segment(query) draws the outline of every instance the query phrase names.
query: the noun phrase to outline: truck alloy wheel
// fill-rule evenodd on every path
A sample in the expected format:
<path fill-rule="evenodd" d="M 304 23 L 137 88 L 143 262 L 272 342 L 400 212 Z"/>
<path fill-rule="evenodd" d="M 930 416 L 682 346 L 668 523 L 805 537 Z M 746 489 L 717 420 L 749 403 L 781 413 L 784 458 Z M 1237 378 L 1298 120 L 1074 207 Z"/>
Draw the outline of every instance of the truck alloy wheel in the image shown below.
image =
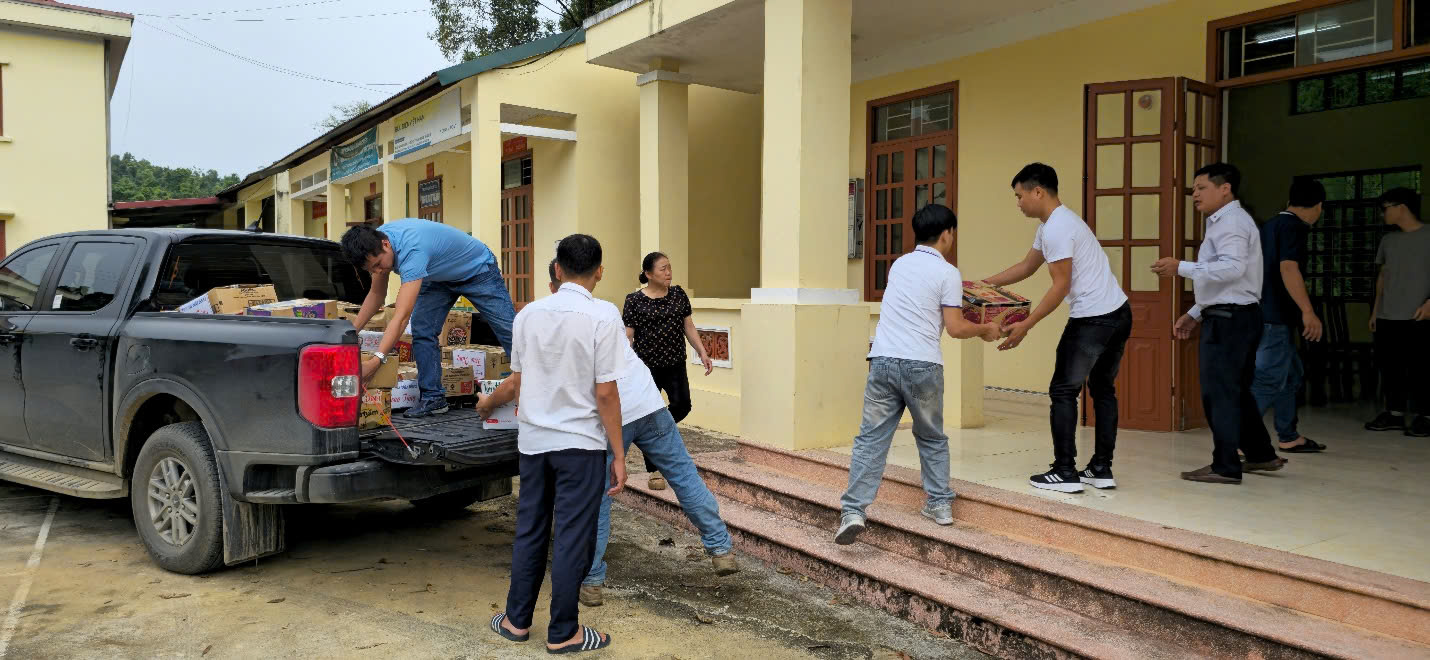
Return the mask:
<path fill-rule="evenodd" d="M 148 504 L 150 520 L 159 536 L 173 546 L 182 546 L 192 539 L 200 521 L 201 509 L 191 470 L 183 461 L 173 457 L 166 457 L 155 464 L 148 482 Z"/>

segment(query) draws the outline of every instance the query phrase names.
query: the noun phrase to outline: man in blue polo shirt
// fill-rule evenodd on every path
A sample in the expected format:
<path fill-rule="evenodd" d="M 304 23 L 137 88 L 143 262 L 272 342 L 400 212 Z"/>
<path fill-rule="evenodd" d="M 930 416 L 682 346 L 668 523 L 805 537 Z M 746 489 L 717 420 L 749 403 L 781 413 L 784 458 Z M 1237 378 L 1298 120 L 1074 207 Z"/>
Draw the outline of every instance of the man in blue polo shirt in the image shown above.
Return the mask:
<path fill-rule="evenodd" d="M 385 303 L 390 273 L 397 271 L 401 281 L 393 316 L 388 323 L 378 352 L 361 366 L 364 381 L 387 361 L 411 319 L 413 358 L 419 369 L 420 402 L 406 413 L 406 417 L 424 417 L 449 411 L 441 381 L 440 351 L 437 338 L 457 297 L 464 296 L 475 306 L 510 356 L 515 310 L 492 251 L 482 242 L 451 226 L 426 220 L 409 218 L 382 224 L 380 230 L 367 224 L 352 227 L 342 238 L 342 249 L 348 260 L 372 274 L 370 290 L 354 323 L 361 329 Z"/>

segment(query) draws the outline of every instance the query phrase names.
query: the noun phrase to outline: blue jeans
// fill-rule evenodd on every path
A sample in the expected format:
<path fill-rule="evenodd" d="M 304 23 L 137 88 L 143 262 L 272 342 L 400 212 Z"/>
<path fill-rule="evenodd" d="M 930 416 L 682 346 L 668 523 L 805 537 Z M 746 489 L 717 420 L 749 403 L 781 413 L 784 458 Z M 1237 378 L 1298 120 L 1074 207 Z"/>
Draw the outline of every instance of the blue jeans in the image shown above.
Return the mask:
<path fill-rule="evenodd" d="M 512 330 L 515 310 L 499 269 L 492 264 L 485 271 L 464 282 L 443 282 L 424 280 L 411 318 L 413 358 L 418 367 L 421 398 L 425 401 L 445 398 L 441 380 L 441 353 L 437 338 L 458 296 L 465 296 L 479 311 L 509 356 L 511 352 Z"/>
<path fill-rule="evenodd" d="M 872 359 L 866 387 L 861 428 L 853 444 L 848 488 L 841 499 L 842 513 L 864 515 L 864 511 L 874 500 L 881 484 L 892 439 L 905 408 L 911 413 L 920 459 L 923 484 L 930 505 L 951 502 L 956 496 L 949 485 L 950 471 L 948 441 L 943 429 L 944 374 L 942 365 L 919 361 L 880 357 Z"/>
<path fill-rule="evenodd" d="M 672 416 L 667 409 L 663 409 L 622 426 L 623 440 L 627 450 L 633 442 L 661 473 L 678 499 L 684 513 L 700 532 L 707 554 L 716 556 L 731 552 L 732 543 L 726 526 L 719 516 L 718 502 L 699 476 L 696 466 L 687 451 Z M 604 557 L 610 534 L 610 509 L 613 498 L 603 494 L 598 521 L 594 559 L 583 585 L 603 585 L 607 568 Z M 607 476 L 609 489 L 609 468 L 614 456 L 607 451 Z"/>
<path fill-rule="evenodd" d="M 1264 324 L 1264 331 L 1256 352 L 1255 363 L 1256 370 L 1252 389 L 1259 411 L 1263 416 L 1269 408 L 1275 409 L 1274 423 L 1280 441 L 1286 443 L 1294 442 L 1299 438 L 1296 396 L 1302 381 L 1303 367 L 1294 340 L 1294 330 L 1291 326 L 1278 324 Z"/>

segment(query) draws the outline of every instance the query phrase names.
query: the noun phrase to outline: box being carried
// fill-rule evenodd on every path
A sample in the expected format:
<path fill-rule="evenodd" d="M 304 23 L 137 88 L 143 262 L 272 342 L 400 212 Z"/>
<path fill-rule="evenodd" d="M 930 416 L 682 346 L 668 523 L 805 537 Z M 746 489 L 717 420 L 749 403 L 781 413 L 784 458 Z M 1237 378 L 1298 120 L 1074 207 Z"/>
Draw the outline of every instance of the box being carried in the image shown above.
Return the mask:
<path fill-rule="evenodd" d="M 512 401 L 493 410 L 483 422 L 483 428 L 487 430 L 513 430 L 518 428 L 518 401 Z M 480 380 L 480 390 L 483 394 L 490 395 L 504 381 L 498 380 Z"/>
<path fill-rule="evenodd" d="M 240 284 L 214 288 L 207 293 L 180 306 L 177 311 L 184 313 L 203 314 L 225 314 L 242 315 L 250 306 L 274 303 L 277 299 L 273 285 Z"/>
<path fill-rule="evenodd" d="M 975 323 L 997 322 L 1001 326 L 1027 319 L 1030 313 L 1030 300 L 1002 288 L 982 282 L 963 281 L 963 316 L 969 321 Z"/>
<path fill-rule="evenodd" d="M 392 402 L 391 391 L 383 389 L 367 389 L 362 393 L 359 415 L 359 429 L 366 429 L 377 428 L 387 425 L 391 416 Z"/>
<path fill-rule="evenodd" d="M 358 332 L 361 351 L 374 352 L 379 351 L 384 333 L 382 331 L 364 330 Z M 412 339 L 410 335 L 403 335 L 399 339 L 394 349 L 399 362 L 412 362 Z"/>
<path fill-rule="evenodd" d="M 473 373 L 471 367 L 458 367 L 444 362 L 442 366 L 442 383 L 446 397 L 470 396 L 474 393 Z"/>
<path fill-rule="evenodd" d="M 471 366 L 476 380 L 500 380 L 510 376 L 511 372 L 509 360 L 504 350 L 500 347 L 480 345 L 462 345 L 443 348 L 443 359 L 457 366 Z"/>
<path fill-rule="evenodd" d="M 390 358 L 385 364 L 381 364 L 365 384 L 369 388 L 377 388 L 386 389 L 395 387 L 399 379 L 398 375 L 399 367 L 397 360 Z M 365 362 L 374 357 L 372 353 L 364 351 L 361 355 L 361 361 Z"/>
<path fill-rule="evenodd" d="M 324 319 L 340 319 L 339 302 L 334 300 L 311 300 L 302 298 L 298 299 L 250 306 L 245 315 L 256 316 L 305 318 Z"/>

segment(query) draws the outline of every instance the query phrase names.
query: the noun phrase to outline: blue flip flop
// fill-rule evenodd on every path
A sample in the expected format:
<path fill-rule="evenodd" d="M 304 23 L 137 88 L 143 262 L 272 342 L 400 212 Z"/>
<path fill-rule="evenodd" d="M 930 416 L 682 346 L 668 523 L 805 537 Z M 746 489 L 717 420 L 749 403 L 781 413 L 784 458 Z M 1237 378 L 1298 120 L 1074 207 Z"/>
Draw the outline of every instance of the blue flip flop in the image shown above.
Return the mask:
<path fill-rule="evenodd" d="M 507 640 L 515 642 L 524 642 L 529 640 L 529 631 L 527 634 L 517 635 L 502 627 L 501 622 L 507 618 L 504 612 L 495 615 L 491 622 L 491 629 Z"/>

